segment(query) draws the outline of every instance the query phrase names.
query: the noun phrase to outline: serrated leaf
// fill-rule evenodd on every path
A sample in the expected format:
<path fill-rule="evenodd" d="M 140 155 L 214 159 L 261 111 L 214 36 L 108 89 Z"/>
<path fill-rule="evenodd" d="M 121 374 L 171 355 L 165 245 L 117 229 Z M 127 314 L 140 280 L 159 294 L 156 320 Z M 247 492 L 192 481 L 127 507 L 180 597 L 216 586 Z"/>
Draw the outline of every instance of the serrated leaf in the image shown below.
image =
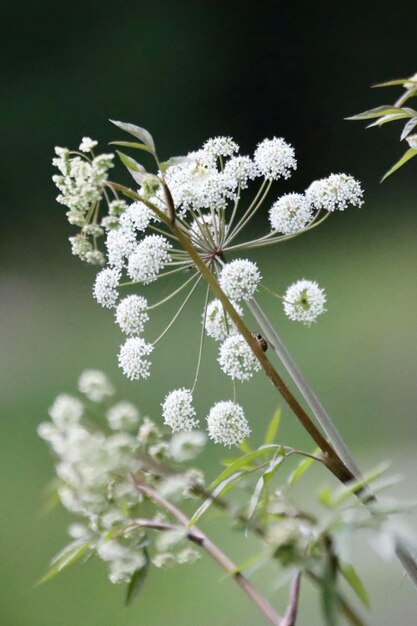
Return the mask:
<path fill-rule="evenodd" d="M 274 442 L 279 429 L 280 421 L 282 412 L 281 409 L 277 409 L 274 414 L 268 426 L 264 441 L 265 445 L 271 444 Z"/>
<path fill-rule="evenodd" d="M 296 484 L 301 477 L 309 468 L 313 464 L 314 460 L 312 457 L 307 457 L 300 462 L 296 468 L 290 475 L 288 479 L 288 484 L 292 486 Z M 314 455 L 319 453 L 320 449 L 316 448 L 313 452 Z"/>
<path fill-rule="evenodd" d="M 398 113 L 402 110 L 400 107 L 396 107 L 391 105 L 383 105 L 378 107 L 377 107 L 361 113 L 345 118 L 347 120 L 363 120 L 381 117 L 381 116 Z"/>
<path fill-rule="evenodd" d="M 371 85 L 371 88 L 376 88 L 392 86 L 401 85 L 408 82 L 414 82 L 408 78 L 403 78 L 405 79 L 397 79 Z"/>
<path fill-rule="evenodd" d="M 207 498 L 197 510 L 192 517 L 189 522 L 188 526 L 192 527 L 211 505 L 214 499 L 226 493 L 232 488 L 234 484 L 243 474 L 243 472 L 237 472 L 231 476 L 229 476 L 223 481 L 213 490 L 211 492 L 211 496 Z"/>
<path fill-rule="evenodd" d="M 145 565 L 141 568 L 133 573 L 126 592 L 125 604 L 129 605 L 132 600 L 138 595 L 142 588 L 148 573 L 150 561 L 146 548 L 143 552 L 145 557 Z"/>
<path fill-rule="evenodd" d="M 366 590 L 361 580 L 353 566 L 350 564 L 344 563 L 340 563 L 339 568 L 341 573 L 345 579 L 349 584 L 366 608 L 370 608 L 369 599 Z"/>
<path fill-rule="evenodd" d="M 209 487 L 210 490 L 213 489 L 226 478 L 237 470 L 243 468 L 250 470 L 255 467 L 253 461 L 259 457 L 264 455 L 273 450 L 276 450 L 279 446 L 276 445 L 262 446 L 258 449 L 250 452 L 240 457 L 235 460 L 213 481 Z"/>
<path fill-rule="evenodd" d="M 122 146 L 145 151 L 150 153 L 153 154 L 153 150 L 143 143 L 130 142 L 124 141 L 113 141 L 108 143 L 110 144 L 108 145 L 115 145 Z"/>
<path fill-rule="evenodd" d="M 50 580 L 66 568 L 73 564 L 86 554 L 90 548 L 90 543 L 82 540 L 76 540 L 68 545 L 54 557 L 51 568 L 47 574 L 40 579 L 39 584 L 41 584 Z"/>
<path fill-rule="evenodd" d="M 126 132 L 137 138 L 147 146 L 151 149 L 152 153 L 155 154 L 155 146 L 154 141 L 151 135 L 147 130 L 143 128 L 130 123 L 126 123 L 114 120 L 110 120 L 111 124 L 112 123 Z"/>
<path fill-rule="evenodd" d="M 400 139 L 403 140 L 408 136 L 415 127 L 417 124 L 417 117 L 410 119 L 405 125 L 401 134 L 401 135 Z"/>
<path fill-rule="evenodd" d="M 381 180 L 381 182 L 382 182 L 396 171 L 417 154 L 417 149 L 415 149 L 409 148 L 405 153 L 390 169 L 384 175 Z"/>

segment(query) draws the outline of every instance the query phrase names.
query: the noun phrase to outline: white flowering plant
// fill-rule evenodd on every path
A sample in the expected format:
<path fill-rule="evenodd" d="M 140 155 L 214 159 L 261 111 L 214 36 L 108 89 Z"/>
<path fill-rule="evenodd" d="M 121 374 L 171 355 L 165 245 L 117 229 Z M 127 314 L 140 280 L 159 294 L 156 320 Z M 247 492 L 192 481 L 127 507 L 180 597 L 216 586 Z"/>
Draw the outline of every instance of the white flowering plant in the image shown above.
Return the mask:
<path fill-rule="evenodd" d="M 73 254 L 89 264 L 102 266 L 94 282 L 93 295 L 98 304 L 111 311 L 125 339 L 118 353 L 118 366 L 132 382 L 150 377 L 152 370 L 151 355 L 192 298 L 201 297 L 201 330 L 196 371 L 189 387 L 175 387 L 175 374 L 160 399 L 161 423 L 142 418 L 136 407 L 125 401 L 107 406 L 115 390 L 102 372 L 88 371 L 80 377 L 79 388 L 84 400 L 61 394 L 50 409 L 51 422 L 42 423 L 39 434 L 48 442 L 57 458 L 58 496 L 65 507 L 85 520 L 69 530 L 74 541 L 55 559 L 49 577 L 84 555 L 94 553 L 109 564 L 111 582 L 127 582 L 129 599 L 142 583 L 149 566 L 191 562 L 198 556 L 190 542 L 209 554 L 238 584 L 272 625 L 295 626 L 302 577 L 311 578 L 322 592 L 324 623 L 334 626 L 340 612 L 352 625 L 365 623 L 339 590 L 338 580 L 344 577 L 366 604 L 366 592 L 350 561 L 344 538 L 366 528 L 399 557 L 410 577 L 417 583 L 417 568 L 413 554 L 413 538 L 391 516 L 405 507 L 379 497 L 379 490 L 387 485 L 379 471 L 362 474 L 337 429 L 258 302 L 260 292 L 280 300 L 285 316 L 308 327 L 326 311 L 326 292 L 315 280 L 299 279 L 280 295 L 264 284 L 257 263 L 241 253 L 282 243 L 317 227 L 336 212 L 363 205 L 362 185 L 349 174 L 334 174 L 313 182 L 303 193 L 287 193 L 270 203 L 268 233 L 245 240 L 244 231 L 265 204 L 276 180 L 289 178 L 297 166 L 294 148 L 281 137 L 260 141 L 252 156 L 241 155 L 234 139 L 218 136 L 187 155 L 160 161 L 151 133 L 130 123 L 112 122 L 136 140 L 111 142 L 118 146 L 151 154 L 156 166 L 152 173 L 131 156 L 119 151 L 118 156 L 134 180 L 135 189 L 109 179 L 114 154 L 94 154 L 98 143 L 85 136 L 77 152 L 57 147 L 53 163 L 61 172 L 53 178 L 60 192 L 57 201 L 68 207 L 67 220 L 81 231 L 70 239 Z M 220 509 L 226 519 L 255 534 L 263 546 L 258 561 L 278 562 L 290 581 L 288 609 L 281 616 L 251 583 L 243 566 L 236 566 L 195 524 L 214 506 Z M 274 415 L 259 446 L 251 440 L 251 421 L 238 401 L 237 385 L 263 373 L 314 442 L 314 452 L 297 450 L 277 441 L 280 411 Z M 199 376 L 206 336 L 219 343 L 218 366 L 231 380 L 231 397 L 215 399 L 204 420 L 197 414 L 194 399 L 199 390 Z M 309 467 L 315 464 L 325 467 L 341 484 L 340 490 L 320 489 L 319 500 L 326 513 L 316 516 L 297 507 L 291 489 Z M 206 444 L 235 449 L 219 476 L 206 486 L 201 470 L 187 465 Z M 174 316 L 153 341 L 146 338 L 146 325 L 153 311 L 181 295 L 185 295 Z M 161 278 L 172 282 L 172 291 L 160 301 L 150 302 L 145 294 Z M 301 404 L 277 370 L 274 359 L 283 366 L 306 404 Z M 250 495 L 246 503 L 232 501 L 236 485 L 244 485 Z M 92 425 L 90 413 L 101 415 L 101 423 Z M 203 501 L 186 514 L 194 498 Z M 293 458 L 301 459 L 295 469 L 290 467 Z M 258 189 L 249 196 L 251 187 L 258 182 Z"/>

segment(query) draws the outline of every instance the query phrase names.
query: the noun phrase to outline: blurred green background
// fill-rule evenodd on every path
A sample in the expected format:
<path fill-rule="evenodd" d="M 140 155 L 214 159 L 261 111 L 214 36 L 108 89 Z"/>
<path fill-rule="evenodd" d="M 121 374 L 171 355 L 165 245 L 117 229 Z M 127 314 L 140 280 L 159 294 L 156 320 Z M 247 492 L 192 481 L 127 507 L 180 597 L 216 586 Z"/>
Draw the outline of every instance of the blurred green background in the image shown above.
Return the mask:
<path fill-rule="evenodd" d="M 321 229 L 257 256 L 268 285 L 280 292 L 297 277 L 316 279 L 327 289 L 329 313 L 309 330 L 285 320 L 275 301 L 266 300 L 264 305 L 365 469 L 384 458 L 392 459 L 392 470 L 406 475 L 397 493 L 416 497 L 415 373 L 417 364 L 416 313 L 416 181 L 412 164 L 380 187 L 379 177 L 403 152 L 397 127 L 365 132 L 361 125 L 345 122 L 342 118 L 374 105 L 393 102 L 395 92 L 369 91 L 370 83 L 417 72 L 415 27 L 417 11 L 415 1 L 391 2 L 256 2 L 111 0 L 74 2 L 26 1 L 1 3 L 3 77 L 0 104 L 3 143 L 0 302 L 1 365 L 0 476 L 2 500 L 0 555 L 0 625 L 5 626 L 118 626 L 262 625 L 260 616 L 211 563 L 153 572 L 139 600 L 127 610 L 123 605 L 123 590 L 107 583 L 104 568 L 95 562 L 70 570 L 43 587 L 34 587 L 52 555 L 64 544 L 69 516 L 59 511 L 48 517 L 42 513 L 42 489 L 52 475 L 52 461 L 35 431 L 56 393 L 74 390 L 80 370 L 91 366 L 105 369 L 124 393 L 157 419 L 162 397 L 172 386 L 188 385 L 194 368 L 200 312 L 197 300 L 155 354 L 152 378 L 142 384 L 126 382 L 117 369 L 116 354 L 121 338 L 109 314 L 91 300 L 94 272 L 70 255 L 66 238 L 72 233 L 50 179 L 53 145 L 76 146 L 85 133 L 105 143 L 118 137 L 107 121 L 109 117 L 135 122 L 152 130 L 163 156 L 185 153 L 215 134 L 231 134 L 247 153 L 265 136 L 283 136 L 295 146 L 300 167 L 290 182 L 277 185 L 273 194 L 302 190 L 313 178 L 344 170 L 360 178 L 366 191 L 366 207 L 334 216 Z M 395 563 L 384 563 L 358 543 L 359 570 L 369 585 L 373 611 L 367 623 L 382 626 L 395 622 L 405 626 L 416 625 L 417 596 Z M 278 403 L 270 385 L 260 377 L 242 388 L 240 395 L 257 437 Z M 229 396 L 229 383 L 216 367 L 214 346 L 207 347 L 198 406 L 202 414 L 214 400 Z M 256 547 L 235 534 L 226 532 L 218 519 L 207 526 L 239 563 Z M 316 594 L 305 586 L 299 625 L 321 625 Z M 285 410 L 282 437 L 289 443 L 310 446 L 289 412 Z M 255 579 L 281 610 L 286 594 L 274 588 L 272 572 Z M 219 450 L 205 460 L 209 480 L 214 476 Z M 300 499 L 311 495 L 309 481 Z M 154 330 L 164 322 L 154 319 Z"/>

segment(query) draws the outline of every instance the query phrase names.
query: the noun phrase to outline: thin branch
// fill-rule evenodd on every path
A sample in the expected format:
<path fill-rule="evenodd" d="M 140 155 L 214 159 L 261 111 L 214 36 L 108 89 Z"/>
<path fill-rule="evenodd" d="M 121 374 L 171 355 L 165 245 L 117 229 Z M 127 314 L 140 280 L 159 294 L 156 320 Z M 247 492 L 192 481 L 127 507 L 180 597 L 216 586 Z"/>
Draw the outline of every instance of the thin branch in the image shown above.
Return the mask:
<path fill-rule="evenodd" d="M 149 486 L 141 482 L 135 477 L 133 478 L 136 489 L 170 514 L 187 530 L 187 535 L 193 542 L 197 544 L 233 578 L 239 586 L 261 611 L 270 624 L 274 626 L 282 626 L 282 619 L 268 602 L 252 584 L 251 582 L 244 577 L 237 567 L 221 549 L 208 538 L 209 537 L 194 525 L 192 529 L 188 529 L 189 520 L 186 515 L 170 502 L 166 500 L 157 492 Z"/>
<path fill-rule="evenodd" d="M 289 604 L 283 620 L 282 626 L 295 626 L 297 616 L 299 601 L 300 590 L 301 580 L 301 572 L 298 572 L 294 577 L 291 583 L 290 588 L 290 595 Z"/>

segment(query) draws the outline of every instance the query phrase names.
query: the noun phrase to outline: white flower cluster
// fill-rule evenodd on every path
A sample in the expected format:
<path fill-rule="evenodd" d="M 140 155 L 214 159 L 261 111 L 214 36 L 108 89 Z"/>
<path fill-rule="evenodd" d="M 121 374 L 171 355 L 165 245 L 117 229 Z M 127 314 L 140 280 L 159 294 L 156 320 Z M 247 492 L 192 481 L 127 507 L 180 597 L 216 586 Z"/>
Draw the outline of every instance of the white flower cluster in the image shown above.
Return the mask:
<path fill-rule="evenodd" d="M 225 311 L 223 306 L 219 299 L 215 299 L 208 304 L 205 317 L 205 330 L 207 335 L 218 341 L 222 341 L 231 334 L 235 334 L 237 330 L 229 315 Z M 243 317 L 243 310 L 239 305 L 233 302 L 233 305 L 240 317 Z"/>
<path fill-rule="evenodd" d="M 283 300 L 285 313 L 291 320 L 301 322 L 308 326 L 315 321 L 319 315 L 326 311 L 325 307 L 326 299 L 324 290 L 315 282 L 302 279 L 298 281 L 290 286 L 285 293 Z"/>
<path fill-rule="evenodd" d="M 260 174 L 269 180 L 276 180 L 282 177 L 286 179 L 291 176 L 291 170 L 295 170 L 297 166 L 297 162 L 295 158 L 295 153 L 293 147 L 282 138 L 278 138 L 274 137 L 273 139 L 265 139 L 260 143 L 255 151 L 254 160 Z"/>
<path fill-rule="evenodd" d="M 151 362 L 145 358 L 146 356 L 150 355 L 153 350 L 153 346 L 140 337 L 130 337 L 120 348 L 118 359 L 119 365 L 125 375 L 131 380 L 137 380 L 149 378 Z"/>
<path fill-rule="evenodd" d="M 95 554 L 108 564 L 111 583 L 128 583 L 136 572 L 144 567 L 148 559 L 140 545 L 145 538 L 145 530 L 131 527 L 132 521 L 141 515 L 142 496 L 135 486 L 131 476 L 139 472 L 161 492 L 173 493 L 178 501 L 192 497 L 190 486 L 202 480 L 201 472 L 191 468 L 167 478 L 154 476 L 154 469 L 149 473 L 140 458 L 140 453 L 159 460 L 181 462 L 193 460 L 202 450 L 206 442 L 206 435 L 199 431 L 178 433 L 166 440 L 155 424 L 148 418 L 141 419 L 138 409 L 130 402 L 120 401 L 106 410 L 98 404 L 91 415 L 89 404 L 69 394 L 59 394 L 49 411 L 51 420 L 39 424 L 38 432 L 51 448 L 56 458 L 56 470 L 58 481 L 58 495 L 64 507 L 80 519 L 68 528 L 73 541 L 61 554 L 79 548 Z M 151 543 L 151 536 L 147 530 L 147 551 L 154 565 L 194 562 L 196 555 L 186 543 L 184 535 L 160 542 L 158 534 Z M 114 388 L 103 372 L 89 370 L 80 377 L 79 388 L 89 400 L 99 403 L 114 393 Z M 102 424 L 93 428 L 92 422 L 102 409 Z M 162 514 L 156 508 L 155 519 Z M 106 422 L 111 430 L 105 432 Z M 148 505 L 146 517 L 150 517 Z"/>
<path fill-rule="evenodd" d="M 102 230 L 99 228 L 89 232 L 88 228 L 90 224 L 90 214 L 99 204 L 103 195 L 103 191 L 108 179 L 108 171 L 113 165 L 114 154 L 102 154 L 92 158 L 76 155 L 65 148 L 55 147 L 56 156 L 53 160 L 53 164 L 61 173 L 53 176 L 53 180 L 60 193 L 57 197 L 58 202 L 68 207 L 67 217 L 70 223 L 83 229 L 81 233 L 77 238 L 71 238 L 72 252 L 86 262 L 93 264 L 103 264 L 104 260 L 103 254 L 97 250 L 96 239 L 102 235 Z M 98 143 L 85 136 L 80 145 L 80 151 L 89 153 Z"/>
<path fill-rule="evenodd" d="M 295 233 L 305 228 L 312 219 L 313 215 L 313 208 L 311 203 L 304 194 L 294 193 L 290 193 L 282 196 L 273 204 L 269 212 L 269 217 L 272 229 L 286 235 Z"/>
<path fill-rule="evenodd" d="M 163 413 L 164 423 L 170 427 L 173 432 L 180 431 L 189 431 L 198 425 L 198 420 L 196 420 L 196 412 L 193 406 L 192 392 L 188 389 L 183 388 L 181 389 L 174 390 L 167 395 L 162 406 L 163 406 Z"/>
<path fill-rule="evenodd" d="M 142 333 L 144 329 L 145 323 L 149 320 L 149 316 L 146 310 L 148 307 L 148 301 L 142 296 L 133 294 L 121 300 L 116 310 L 116 321 L 123 333 L 127 335 L 138 335 Z"/>
<path fill-rule="evenodd" d="M 314 181 L 306 191 L 307 198 L 317 211 L 321 209 L 331 212 L 336 210 L 343 211 L 350 205 L 360 207 L 363 205 L 363 191 L 359 182 L 351 176 L 344 174 L 331 174 L 329 177 Z"/>
<path fill-rule="evenodd" d="M 238 259 L 225 265 L 220 273 L 219 282 L 222 289 L 227 296 L 232 300 L 237 302 L 241 300 L 250 300 L 253 296 L 261 279 L 261 276 L 256 263 L 245 259 Z"/>
<path fill-rule="evenodd" d="M 155 281 L 163 268 L 169 263 L 171 259 L 169 251 L 172 247 L 166 238 L 160 235 L 149 235 L 144 238 L 136 247 L 129 258 L 127 271 L 133 281 L 148 284 Z"/>
<path fill-rule="evenodd" d="M 253 374 L 261 369 L 261 365 L 244 338 L 239 334 L 235 334 L 228 337 L 221 345 L 219 351 L 218 361 L 223 372 L 232 378 L 242 381 L 246 381 L 252 378 Z"/>
<path fill-rule="evenodd" d="M 250 435 L 250 428 L 243 411 L 242 407 L 235 403 L 230 401 L 222 401 L 215 404 L 210 411 L 207 420 L 209 437 L 216 443 L 229 447 L 240 444 L 246 438 Z"/>

